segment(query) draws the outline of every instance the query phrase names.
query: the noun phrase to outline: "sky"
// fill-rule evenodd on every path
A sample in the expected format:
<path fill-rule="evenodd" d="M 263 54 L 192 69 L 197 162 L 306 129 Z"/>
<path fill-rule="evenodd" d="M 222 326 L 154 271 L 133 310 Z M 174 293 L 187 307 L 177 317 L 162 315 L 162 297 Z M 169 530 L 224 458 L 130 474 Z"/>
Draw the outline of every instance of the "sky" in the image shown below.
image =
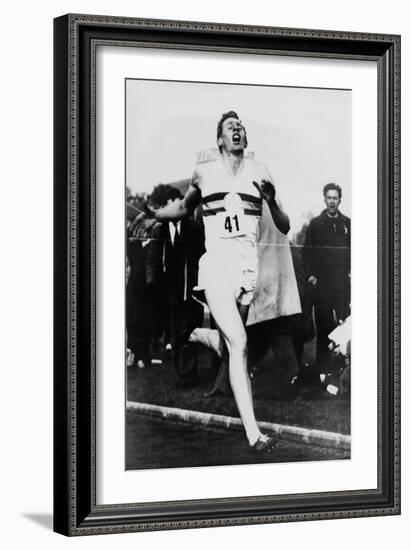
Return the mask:
<path fill-rule="evenodd" d="M 233 110 L 238 113 L 247 131 L 249 150 L 254 152 L 255 159 L 266 164 L 271 174 L 284 209 L 290 218 L 292 234 L 299 230 L 308 217 L 319 214 L 324 207 L 322 188 L 327 182 L 336 182 L 342 189 L 341 211 L 351 217 L 352 147 L 352 121 L 351 90 L 343 90 L 271 86 L 139 80 L 127 79 L 126 84 L 126 184 L 134 192 L 150 192 L 154 185 L 192 177 L 198 152 L 216 147 L 216 126 L 222 113 Z"/>

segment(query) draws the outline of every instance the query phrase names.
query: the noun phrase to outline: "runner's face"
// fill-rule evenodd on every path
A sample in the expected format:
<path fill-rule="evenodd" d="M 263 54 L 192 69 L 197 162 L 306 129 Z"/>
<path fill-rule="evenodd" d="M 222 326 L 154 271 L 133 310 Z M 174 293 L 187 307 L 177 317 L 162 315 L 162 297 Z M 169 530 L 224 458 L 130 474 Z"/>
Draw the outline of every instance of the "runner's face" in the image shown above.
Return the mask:
<path fill-rule="evenodd" d="M 235 152 L 244 150 L 246 146 L 246 134 L 245 129 L 241 122 L 234 118 L 229 118 L 224 121 L 222 128 L 222 134 L 219 141 L 225 151 L 230 152 Z"/>
<path fill-rule="evenodd" d="M 326 193 L 325 198 L 325 202 L 327 211 L 330 215 L 334 215 L 338 212 L 338 208 L 340 204 L 341 200 L 337 191 L 335 190 L 330 190 Z"/>

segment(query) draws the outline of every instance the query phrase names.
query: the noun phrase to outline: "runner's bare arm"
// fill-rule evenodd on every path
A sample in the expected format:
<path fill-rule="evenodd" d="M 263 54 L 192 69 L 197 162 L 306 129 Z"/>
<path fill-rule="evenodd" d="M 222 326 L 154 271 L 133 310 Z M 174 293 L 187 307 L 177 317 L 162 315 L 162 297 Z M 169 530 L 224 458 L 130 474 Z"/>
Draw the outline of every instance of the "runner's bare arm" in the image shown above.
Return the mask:
<path fill-rule="evenodd" d="M 195 171 L 192 178 L 189 188 L 182 200 L 177 200 L 158 210 L 155 214 L 155 218 L 159 221 L 171 221 L 180 219 L 191 216 L 196 208 L 201 202 L 201 192 L 198 183 L 199 177 L 197 171 Z"/>
<path fill-rule="evenodd" d="M 272 180 L 267 178 L 268 179 L 261 179 L 260 183 L 253 181 L 254 186 L 256 187 L 259 192 L 262 199 L 266 200 L 268 205 L 274 222 L 278 229 L 285 235 L 289 232 L 290 228 L 290 224 L 289 219 L 286 213 L 284 212 L 276 199 L 276 192 L 274 184 L 273 185 Z"/>

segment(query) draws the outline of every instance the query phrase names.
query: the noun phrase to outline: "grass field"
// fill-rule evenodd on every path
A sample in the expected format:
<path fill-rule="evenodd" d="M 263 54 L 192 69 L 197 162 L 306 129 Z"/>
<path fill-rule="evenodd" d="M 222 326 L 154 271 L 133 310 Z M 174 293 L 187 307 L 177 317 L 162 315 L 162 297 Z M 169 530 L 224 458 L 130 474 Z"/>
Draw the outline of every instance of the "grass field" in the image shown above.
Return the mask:
<path fill-rule="evenodd" d="M 250 450 L 242 432 L 206 428 L 156 420 L 129 411 L 126 416 L 126 469 L 133 469 L 255 463 L 337 459 L 350 458 L 350 452 L 327 449 L 282 441 L 276 454 L 257 458 Z M 307 428 L 350 434 L 350 400 L 330 397 L 320 390 L 296 388 L 290 385 L 290 375 L 275 364 L 272 357 L 267 356 L 259 366 L 252 381 L 255 411 L 257 420 Z M 191 389 L 180 389 L 177 384 L 178 380 L 171 360 L 166 360 L 160 365 L 149 366 L 143 369 L 129 367 L 127 373 L 127 400 L 232 416 L 239 416 L 233 397 L 223 396 L 204 397 L 204 392 L 212 386 L 216 372 L 211 365 L 211 355 L 205 349 L 199 360 L 199 385 Z"/>
<path fill-rule="evenodd" d="M 350 400 L 330 397 L 318 389 L 295 389 L 290 384 L 290 377 L 274 365 L 269 355 L 260 365 L 252 381 L 254 404 L 257 420 L 336 432 L 350 435 Z M 211 365 L 210 354 L 205 350 L 199 364 L 199 385 L 192 389 L 179 389 L 177 385 L 178 379 L 170 360 L 162 365 L 149 366 L 144 369 L 129 368 L 127 375 L 127 400 L 201 411 L 232 416 L 239 416 L 233 397 L 220 396 L 204 397 L 203 393 L 212 386 L 216 374 Z"/>

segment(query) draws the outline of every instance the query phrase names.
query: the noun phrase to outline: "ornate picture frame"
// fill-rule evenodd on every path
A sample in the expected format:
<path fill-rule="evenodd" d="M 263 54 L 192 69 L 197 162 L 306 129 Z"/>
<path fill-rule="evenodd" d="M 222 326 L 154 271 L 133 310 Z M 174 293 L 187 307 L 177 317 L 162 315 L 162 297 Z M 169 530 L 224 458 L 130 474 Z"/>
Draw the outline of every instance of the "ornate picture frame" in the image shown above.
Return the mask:
<path fill-rule="evenodd" d="M 311 520 L 400 514 L 400 36 L 372 34 L 159 20 L 69 14 L 55 19 L 54 26 L 54 310 L 55 318 L 54 355 L 54 531 L 68 536 Z M 255 55 L 375 62 L 377 67 L 377 187 L 378 309 L 377 396 L 378 410 L 376 426 L 378 446 L 377 488 L 335 491 L 207 498 L 140 502 L 136 493 L 134 503 L 98 504 L 96 498 L 98 478 L 96 437 L 97 431 L 97 392 L 96 323 L 99 313 L 96 289 L 97 268 L 96 255 L 98 239 L 96 197 L 99 193 L 96 174 L 97 158 L 96 135 L 96 82 L 99 77 L 95 51 L 103 44 L 124 48 L 151 48 L 197 52 L 240 53 L 244 55 Z"/>

